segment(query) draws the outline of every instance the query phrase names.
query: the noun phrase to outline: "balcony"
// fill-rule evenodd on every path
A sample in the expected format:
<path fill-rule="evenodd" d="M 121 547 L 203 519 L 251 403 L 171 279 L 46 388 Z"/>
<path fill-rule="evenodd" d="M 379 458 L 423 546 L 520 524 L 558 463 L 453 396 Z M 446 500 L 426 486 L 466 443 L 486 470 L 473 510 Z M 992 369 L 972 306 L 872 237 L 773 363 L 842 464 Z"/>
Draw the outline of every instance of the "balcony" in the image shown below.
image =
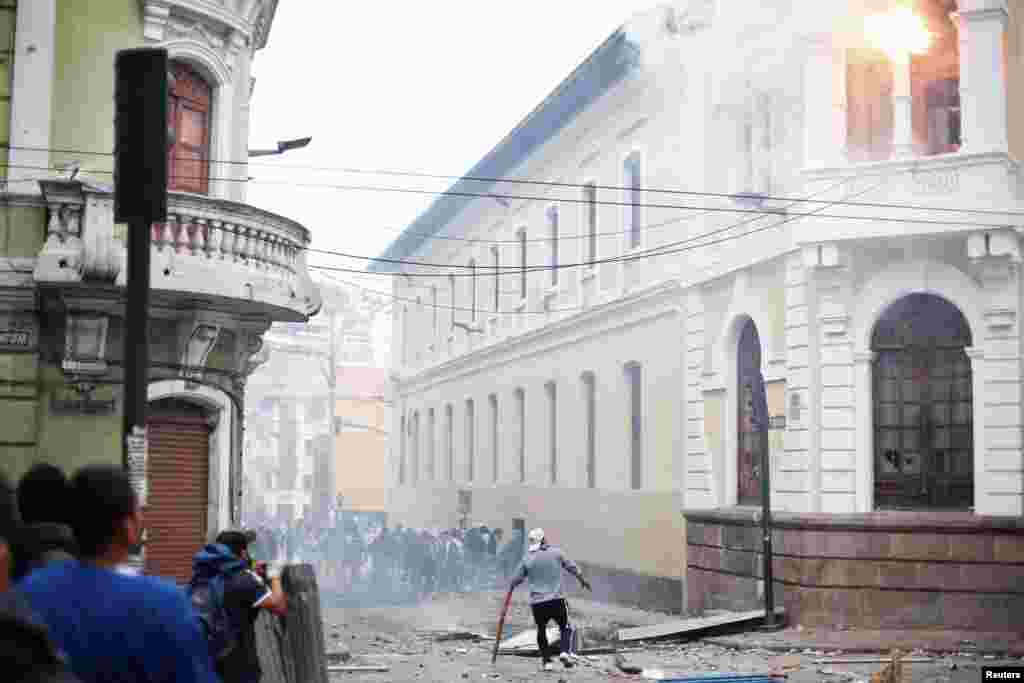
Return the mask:
<path fill-rule="evenodd" d="M 267 316 L 274 321 L 301 322 L 320 310 L 321 298 L 308 273 L 305 250 L 311 239 L 308 230 L 292 220 L 241 203 L 199 195 L 171 192 L 168 196 L 168 221 L 151 225 L 151 286 L 155 296 L 206 301 L 213 305 L 228 305 L 239 314 Z M 35 265 L 34 277 L 37 284 L 88 284 L 124 286 L 126 281 L 126 225 L 113 223 L 114 198 L 112 188 L 84 181 L 40 180 L 48 215 L 45 243 Z"/>
<path fill-rule="evenodd" d="M 881 161 L 837 164 L 828 167 L 808 168 L 803 171 L 804 191 L 793 195 L 813 196 L 816 203 L 805 203 L 794 206 L 792 211 L 850 217 L 843 220 L 808 217 L 792 223 L 797 243 L 881 237 L 893 234 L 906 235 L 922 235 L 970 230 L 980 217 L 966 212 L 975 209 L 990 211 L 1005 208 L 1008 213 L 987 215 L 979 222 L 999 224 L 1018 223 L 1011 213 L 1017 210 L 1019 173 L 1019 164 L 1006 152 L 956 152 L 927 156 L 909 156 Z M 911 208 L 871 207 L 843 204 L 847 201 L 903 205 Z M 956 213 L 936 213 L 934 209 L 956 210 Z M 963 220 L 962 229 L 949 223 Z M 871 220 L 875 216 L 886 220 Z"/>

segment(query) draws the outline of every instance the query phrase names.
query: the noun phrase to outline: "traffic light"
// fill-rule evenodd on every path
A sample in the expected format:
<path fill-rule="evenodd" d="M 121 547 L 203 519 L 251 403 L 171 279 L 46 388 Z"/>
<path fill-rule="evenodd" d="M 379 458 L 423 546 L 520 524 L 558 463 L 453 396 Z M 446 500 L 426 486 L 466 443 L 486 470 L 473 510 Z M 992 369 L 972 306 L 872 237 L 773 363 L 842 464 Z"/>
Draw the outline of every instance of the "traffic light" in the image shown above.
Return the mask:
<path fill-rule="evenodd" d="M 168 133 L 168 57 L 166 49 L 138 48 L 118 51 L 115 62 L 115 221 L 120 223 L 141 222 L 149 223 L 166 220 L 167 207 L 168 161 L 169 138 Z"/>

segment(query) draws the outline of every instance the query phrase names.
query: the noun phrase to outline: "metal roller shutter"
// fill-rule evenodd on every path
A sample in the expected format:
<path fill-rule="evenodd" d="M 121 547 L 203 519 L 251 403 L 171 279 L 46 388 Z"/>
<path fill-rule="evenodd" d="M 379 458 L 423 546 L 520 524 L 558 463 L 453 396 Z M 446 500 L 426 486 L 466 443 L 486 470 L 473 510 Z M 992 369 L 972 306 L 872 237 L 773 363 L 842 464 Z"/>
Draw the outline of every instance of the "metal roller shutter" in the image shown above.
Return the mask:
<path fill-rule="evenodd" d="M 146 516 L 147 537 L 146 552 L 146 573 L 186 583 L 190 580 L 192 556 L 206 543 L 209 470 L 209 439 L 210 429 L 207 419 L 200 417 L 156 415 L 150 418 L 148 425 L 149 446 L 148 467 L 149 489 Z"/>

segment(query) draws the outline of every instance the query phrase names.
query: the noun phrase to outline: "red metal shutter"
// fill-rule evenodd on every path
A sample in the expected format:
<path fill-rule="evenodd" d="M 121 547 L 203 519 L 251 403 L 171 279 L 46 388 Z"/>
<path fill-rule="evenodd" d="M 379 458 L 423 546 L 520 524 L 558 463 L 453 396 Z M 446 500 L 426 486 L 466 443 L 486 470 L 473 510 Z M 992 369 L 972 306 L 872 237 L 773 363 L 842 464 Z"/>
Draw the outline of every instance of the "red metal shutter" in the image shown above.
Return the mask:
<path fill-rule="evenodd" d="M 161 415 L 152 417 L 148 423 L 149 450 L 148 461 L 149 492 L 145 521 L 148 532 L 146 548 L 146 572 L 185 583 L 190 579 L 192 557 L 206 543 L 209 475 L 209 426 L 206 418 Z"/>

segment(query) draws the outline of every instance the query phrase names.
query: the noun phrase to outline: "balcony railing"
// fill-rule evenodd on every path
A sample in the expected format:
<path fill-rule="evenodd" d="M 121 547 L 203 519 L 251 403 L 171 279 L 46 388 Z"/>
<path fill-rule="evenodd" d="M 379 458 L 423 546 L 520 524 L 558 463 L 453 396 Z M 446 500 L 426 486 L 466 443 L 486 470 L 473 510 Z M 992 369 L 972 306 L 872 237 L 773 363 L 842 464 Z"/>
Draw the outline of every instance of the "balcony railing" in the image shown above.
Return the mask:
<path fill-rule="evenodd" d="M 301 320 L 320 309 L 320 297 L 308 274 L 305 251 L 310 239 L 309 232 L 295 221 L 240 203 L 198 195 L 173 192 L 168 195 L 168 220 L 152 225 L 151 285 L 154 290 L 169 290 L 252 301 L 298 313 L 283 318 Z M 63 283 L 89 282 L 125 285 L 126 273 L 125 225 L 114 224 L 112 189 L 79 181 L 40 181 L 48 210 L 47 239 L 34 271 L 36 282 Z"/>

